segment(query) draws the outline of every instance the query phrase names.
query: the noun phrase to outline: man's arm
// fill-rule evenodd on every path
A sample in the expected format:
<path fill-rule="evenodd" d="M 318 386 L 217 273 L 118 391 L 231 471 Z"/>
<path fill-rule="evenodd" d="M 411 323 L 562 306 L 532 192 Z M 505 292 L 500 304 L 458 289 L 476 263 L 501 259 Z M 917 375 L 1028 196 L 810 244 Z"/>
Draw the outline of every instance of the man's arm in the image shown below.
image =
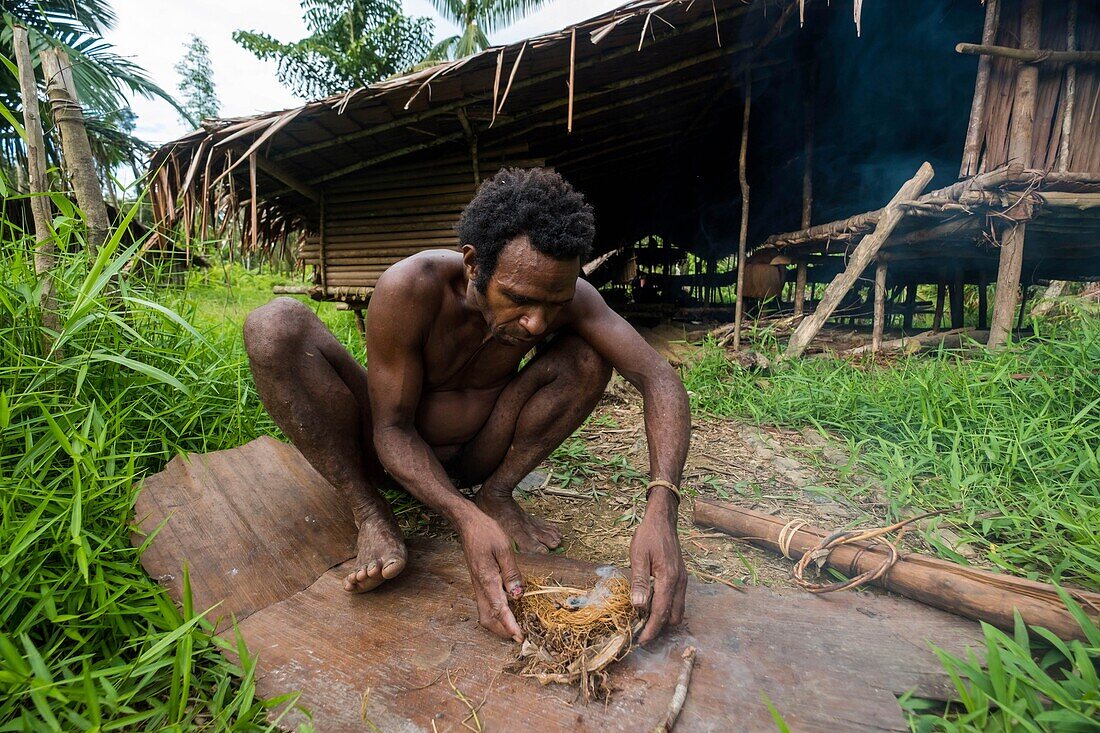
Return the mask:
<path fill-rule="evenodd" d="M 620 316 L 610 309 L 591 285 L 581 279 L 570 307 L 572 328 L 643 395 L 644 419 L 649 451 L 651 481 L 668 481 L 679 488 L 690 439 L 690 412 L 687 393 L 676 371 Z M 655 638 L 666 623 L 678 624 L 683 617 L 687 578 L 676 528 L 678 497 L 670 490 L 658 484 L 650 491 L 645 516 L 635 533 L 631 548 L 632 584 L 632 602 L 639 608 L 650 608 L 650 617 L 638 640 L 643 645 Z M 652 600 L 650 594 L 650 576 L 655 579 Z"/>
<path fill-rule="evenodd" d="M 508 605 L 505 589 L 517 598 L 523 595 L 522 580 L 507 536 L 496 523 L 454 488 L 440 462 L 414 426 L 423 383 L 423 340 L 439 306 L 441 285 L 421 263 L 410 263 L 405 267 L 395 267 L 380 278 L 372 297 L 367 321 L 368 377 L 375 451 L 388 472 L 415 497 L 444 516 L 459 533 L 472 579 L 482 625 L 502 637 L 522 641 L 523 634 Z"/>

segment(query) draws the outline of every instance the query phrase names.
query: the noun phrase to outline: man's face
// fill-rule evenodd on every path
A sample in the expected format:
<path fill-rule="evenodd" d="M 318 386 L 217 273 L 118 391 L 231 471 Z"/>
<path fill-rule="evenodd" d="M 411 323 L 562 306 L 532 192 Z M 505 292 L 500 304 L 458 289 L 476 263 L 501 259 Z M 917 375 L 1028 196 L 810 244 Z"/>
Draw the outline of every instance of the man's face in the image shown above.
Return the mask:
<path fill-rule="evenodd" d="M 543 336 L 565 305 L 572 301 L 580 268 L 579 259 L 557 260 L 534 249 L 525 235 L 507 242 L 500 254 L 496 270 L 490 279 L 484 293 L 479 293 L 479 305 L 494 337 L 500 342 L 510 345 L 533 343 Z"/>

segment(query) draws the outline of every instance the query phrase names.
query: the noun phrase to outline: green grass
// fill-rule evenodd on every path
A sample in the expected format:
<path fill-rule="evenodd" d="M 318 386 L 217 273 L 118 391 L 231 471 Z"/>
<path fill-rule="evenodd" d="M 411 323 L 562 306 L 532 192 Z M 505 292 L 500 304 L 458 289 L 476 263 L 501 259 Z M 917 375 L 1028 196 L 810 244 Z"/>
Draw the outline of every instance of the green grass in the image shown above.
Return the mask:
<path fill-rule="evenodd" d="M 255 395 L 236 333 L 229 329 L 200 331 L 158 302 L 162 293 L 122 279 L 116 289 L 107 285 L 130 258 L 113 239 L 93 264 L 80 254 L 63 256 L 56 278 L 62 327 L 50 336 L 42 328 L 29 239 L 6 224 L 0 251 L 0 627 L 0 731 L 75 730 L 270 730 L 267 714 L 292 700 L 258 700 L 253 680 L 254 664 L 242 646 L 235 665 L 217 651 L 223 643 L 189 602 L 180 609 L 143 570 L 129 536 L 136 482 L 182 451 L 210 451 L 235 446 L 273 428 Z M 55 223 L 63 248 L 80 252 L 82 222 L 60 216 Z"/>
<path fill-rule="evenodd" d="M 1038 579 L 1065 581 L 1100 590 L 1100 362 L 1100 317 L 1080 311 L 1010 349 L 999 352 L 949 352 L 904 358 L 887 368 L 860 368 L 840 359 L 802 359 L 783 365 L 764 377 L 731 364 L 717 348 L 708 348 L 703 359 L 683 376 L 696 410 L 754 421 L 801 427 L 811 425 L 846 438 L 861 468 L 884 483 L 892 507 L 960 508 L 950 519 L 955 529 L 1000 570 Z M 940 546 L 941 552 L 956 560 L 962 559 Z"/>
<path fill-rule="evenodd" d="M 235 665 L 218 651 L 224 645 L 189 601 L 179 608 L 144 572 L 129 537 L 136 484 L 180 452 L 227 449 L 277 431 L 256 397 L 239 333 L 246 312 L 268 300 L 275 278 L 224 266 L 191 275 L 186 289 L 166 290 L 125 279 L 112 291 L 107 283 L 129 258 L 114 240 L 94 264 L 77 254 L 63 257 L 57 277 L 62 327 L 46 350 L 29 239 L 5 222 L 0 264 L 0 730 L 269 730 L 268 711 L 288 709 L 294 699 L 259 701 L 255 693 L 253 660 L 240 644 Z M 730 364 L 716 347 L 684 375 L 696 410 L 770 423 L 818 426 L 847 438 L 861 468 L 885 482 L 895 507 L 962 505 L 954 524 L 993 563 L 1010 572 L 1098 588 L 1100 389 L 1094 366 L 1100 356 L 1100 325 L 1095 315 L 1077 313 L 1005 353 L 911 357 L 888 369 L 860 370 L 840 361 L 798 361 L 761 378 Z M 1010 637 L 988 629 L 986 656 L 995 649 L 1004 664 L 984 670 L 971 659 L 941 658 L 956 679 L 960 702 L 946 712 L 906 699 L 915 730 L 1063 730 L 1095 712 L 1097 640 L 1060 646 L 1041 632 L 1022 630 Z M 584 444 L 570 440 L 554 456 L 555 471 L 581 484 L 587 472 Z M 318 314 L 360 359 L 364 354 L 351 316 L 319 305 Z M 79 252 L 81 221 L 63 216 L 56 222 L 63 242 Z"/>

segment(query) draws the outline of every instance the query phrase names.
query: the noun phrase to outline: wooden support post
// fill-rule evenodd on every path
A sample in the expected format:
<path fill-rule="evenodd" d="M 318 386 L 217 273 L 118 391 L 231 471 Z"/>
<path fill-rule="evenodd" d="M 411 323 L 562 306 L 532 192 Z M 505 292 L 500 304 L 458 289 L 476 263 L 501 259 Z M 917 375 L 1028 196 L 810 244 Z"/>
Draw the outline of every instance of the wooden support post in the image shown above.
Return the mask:
<path fill-rule="evenodd" d="M 906 297 L 903 316 L 903 330 L 908 333 L 912 329 L 916 306 L 917 294 L 917 283 L 913 282 L 906 285 Z"/>
<path fill-rule="evenodd" d="M 818 307 L 812 315 L 802 321 L 792 336 L 782 359 L 800 356 L 848 291 L 877 254 L 883 243 L 889 236 L 903 216 L 902 202 L 910 201 L 922 192 L 935 174 L 931 165 L 925 161 L 913 178 L 906 182 L 887 205 L 873 232 L 862 239 L 853 252 L 846 269 L 835 277 L 828 287 Z"/>
<path fill-rule="evenodd" d="M 72 77 L 69 71 L 71 64 L 67 55 L 61 49 L 48 49 L 40 53 L 40 59 L 45 76 L 52 114 L 61 132 L 63 155 L 77 201 L 87 221 L 87 234 L 86 241 L 89 253 L 94 258 L 107 237 L 110 222 L 84 122 L 84 115 L 74 88 L 70 88 L 65 82 Z"/>
<path fill-rule="evenodd" d="M 738 350 L 740 345 L 744 303 L 744 286 L 750 190 L 747 179 L 747 156 L 751 103 L 751 68 L 745 71 L 745 81 L 742 130 L 739 158 L 739 180 L 742 203 L 737 265 L 737 283 L 733 345 L 734 350 Z"/>
<path fill-rule="evenodd" d="M 876 266 L 875 272 L 874 295 L 874 308 L 872 332 L 872 352 L 876 353 L 880 350 L 884 328 L 885 314 L 885 300 L 887 265 L 885 261 L 879 260 Z"/>
<path fill-rule="evenodd" d="M 248 260 L 249 264 L 251 263 L 251 257 L 258 251 L 259 241 L 259 225 L 258 202 L 257 173 L 257 164 L 255 152 L 249 158 L 250 205 L 250 252 Z"/>
<path fill-rule="evenodd" d="M 320 203 L 319 226 L 319 259 L 320 281 L 323 291 L 327 293 L 327 269 L 326 246 L 326 207 L 324 194 L 322 194 Z"/>
<path fill-rule="evenodd" d="M 1029 284 L 1022 286 L 1022 297 L 1017 320 L 1016 329 L 1019 330 L 1023 329 L 1026 314 L 1026 310 L 1031 288 Z"/>
<path fill-rule="evenodd" d="M 964 288 L 965 285 L 962 268 L 956 267 L 949 289 L 949 293 L 951 317 L 951 329 L 958 329 L 964 327 Z"/>
<path fill-rule="evenodd" d="M 1019 222 L 1002 237 L 998 275 L 988 346 L 994 348 L 1003 345 L 1008 339 L 1016 305 L 1021 273 L 1026 226 Z M 1022 171 L 1030 166 L 1032 159 L 1034 121 L 1038 84 L 1038 69 L 1037 65 L 1020 63 L 1016 76 L 1016 85 L 1009 138 L 1008 159 L 1010 171 Z M 1025 51 L 1038 49 L 1042 15 L 1042 0 L 1022 0 L 1020 35 L 1020 48 Z"/>
<path fill-rule="evenodd" d="M 977 174 L 984 133 L 984 115 L 992 61 L 990 56 L 984 55 L 979 58 L 974 93 L 964 149 L 962 164 L 959 177 L 965 178 Z M 999 16 L 1000 4 L 999 0 L 986 0 L 986 12 L 982 40 L 983 45 L 992 45 L 995 39 Z"/>
<path fill-rule="evenodd" d="M 977 328 L 985 331 L 988 327 L 988 287 L 987 276 L 984 269 L 979 269 L 978 298 L 978 309 Z"/>
<path fill-rule="evenodd" d="M 937 283 L 937 290 L 935 307 L 933 317 L 932 327 L 931 329 L 933 333 L 938 333 L 941 329 L 945 303 L 946 288 L 943 276 L 941 275 Z"/>
<path fill-rule="evenodd" d="M 36 275 L 41 285 L 40 300 L 43 326 L 52 331 L 60 331 L 60 325 L 52 276 L 56 262 L 57 246 L 51 224 L 52 214 L 48 193 L 50 188 L 46 171 L 45 146 L 39 104 L 38 92 L 26 27 L 13 25 L 13 44 L 18 68 L 24 125 L 26 133 L 25 141 L 30 204 L 35 230 L 36 245 L 34 258 Z M 52 344 L 47 340 L 47 351 Z"/>
<path fill-rule="evenodd" d="M 805 302 L 807 277 L 807 264 L 804 260 L 797 262 L 796 269 L 796 278 L 794 294 L 794 315 L 799 316 L 803 315 Z"/>

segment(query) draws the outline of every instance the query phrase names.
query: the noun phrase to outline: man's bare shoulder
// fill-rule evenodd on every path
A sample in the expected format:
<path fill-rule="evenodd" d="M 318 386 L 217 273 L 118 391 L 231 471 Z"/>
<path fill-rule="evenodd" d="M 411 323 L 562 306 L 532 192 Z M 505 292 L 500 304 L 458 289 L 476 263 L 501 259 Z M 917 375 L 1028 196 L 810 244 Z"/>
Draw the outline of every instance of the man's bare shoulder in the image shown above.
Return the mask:
<path fill-rule="evenodd" d="M 578 278 L 573 300 L 567 308 L 570 322 L 575 323 L 579 321 L 602 317 L 611 311 L 602 296 L 586 279 Z"/>
<path fill-rule="evenodd" d="M 371 297 L 372 306 L 376 301 L 381 306 L 399 303 L 404 307 L 414 303 L 418 308 L 438 309 L 446 292 L 462 274 L 462 258 L 459 253 L 448 250 L 425 250 L 402 260 L 392 266 L 381 275 Z"/>

